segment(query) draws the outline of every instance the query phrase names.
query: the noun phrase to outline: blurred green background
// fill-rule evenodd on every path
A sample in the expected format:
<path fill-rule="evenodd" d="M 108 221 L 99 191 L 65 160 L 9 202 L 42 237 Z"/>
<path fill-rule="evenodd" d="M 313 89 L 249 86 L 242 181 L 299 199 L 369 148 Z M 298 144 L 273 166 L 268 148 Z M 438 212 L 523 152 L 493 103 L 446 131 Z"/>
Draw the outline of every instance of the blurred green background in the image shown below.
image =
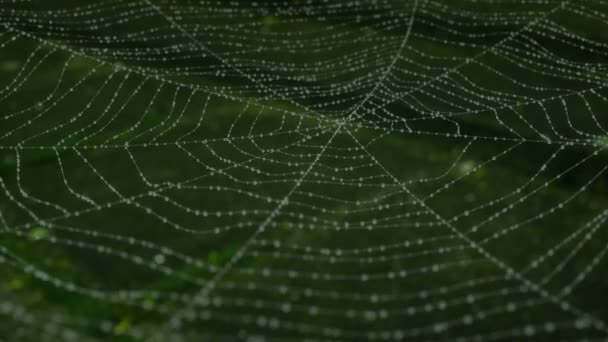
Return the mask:
<path fill-rule="evenodd" d="M 606 261 L 608 202 L 607 101 L 608 7 L 604 1 L 383 1 L 52 1 L 0 1 L 0 341 L 155 341 L 505 340 L 605 340 L 608 328 Z"/>

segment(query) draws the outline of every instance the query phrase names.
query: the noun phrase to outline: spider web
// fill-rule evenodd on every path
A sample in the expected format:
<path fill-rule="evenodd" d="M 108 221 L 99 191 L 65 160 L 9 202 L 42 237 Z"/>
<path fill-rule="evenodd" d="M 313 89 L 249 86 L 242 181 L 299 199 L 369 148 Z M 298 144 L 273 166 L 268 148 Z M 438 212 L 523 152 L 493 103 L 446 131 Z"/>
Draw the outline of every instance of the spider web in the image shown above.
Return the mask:
<path fill-rule="evenodd" d="M 171 341 L 228 340 L 264 341 L 411 340 L 487 341 L 496 340 L 606 340 L 605 256 L 608 251 L 607 118 L 608 3 L 604 1 L 433 1 L 123 1 L 4 1 L 0 1 L 0 314 L 0 341 L 104 340 Z"/>

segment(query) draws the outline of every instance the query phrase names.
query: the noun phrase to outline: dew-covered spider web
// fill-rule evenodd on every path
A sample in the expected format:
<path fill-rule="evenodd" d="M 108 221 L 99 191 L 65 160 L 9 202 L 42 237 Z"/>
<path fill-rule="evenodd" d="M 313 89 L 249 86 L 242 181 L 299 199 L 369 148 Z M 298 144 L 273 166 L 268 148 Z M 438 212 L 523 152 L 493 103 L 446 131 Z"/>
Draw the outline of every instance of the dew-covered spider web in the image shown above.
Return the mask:
<path fill-rule="evenodd" d="M 608 1 L 504 0 L 191 0 L 95 1 L 0 0 L 0 341 L 492 341 L 496 340 L 603 341 L 608 338 L 608 34 Z"/>

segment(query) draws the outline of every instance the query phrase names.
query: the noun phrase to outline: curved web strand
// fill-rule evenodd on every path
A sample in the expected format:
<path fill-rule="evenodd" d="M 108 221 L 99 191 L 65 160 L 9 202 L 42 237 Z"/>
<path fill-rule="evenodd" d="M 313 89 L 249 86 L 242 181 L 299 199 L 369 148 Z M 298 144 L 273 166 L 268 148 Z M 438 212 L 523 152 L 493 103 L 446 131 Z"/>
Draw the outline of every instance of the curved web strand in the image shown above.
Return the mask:
<path fill-rule="evenodd" d="M 608 4 L 604 1 L 390 1 L 202 1 L 112 0 L 87 2 L 0 1 L 0 317 L 0 339 L 31 341 L 91 341 L 120 339 L 138 341 L 371 341 L 606 340 L 608 315 L 603 298 L 607 248 L 608 136 L 607 102 Z"/>

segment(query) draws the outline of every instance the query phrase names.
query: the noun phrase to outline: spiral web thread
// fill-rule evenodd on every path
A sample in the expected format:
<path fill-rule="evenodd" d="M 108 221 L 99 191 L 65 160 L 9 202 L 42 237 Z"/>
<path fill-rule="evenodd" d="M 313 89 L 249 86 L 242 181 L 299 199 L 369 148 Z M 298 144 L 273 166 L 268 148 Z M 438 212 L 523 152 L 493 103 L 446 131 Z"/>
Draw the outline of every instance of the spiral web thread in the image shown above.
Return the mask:
<path fill-rule="evenodd" d="M 312 341 L 355 340 L 606 340 L 607 333 L 603 272 L 608 245 L 607 218 L 608 119 L 607 114 L 608 2 L 602 1 L 262 1 L 109 1 L 91 2 L 0 1 L 0 123 L 0 267 L 2 271 L 0 340 L 100 340 L 117 337 L 145 341 L 185 340 Z M 90 307 L 102 313 L 85 314 Z"/>

